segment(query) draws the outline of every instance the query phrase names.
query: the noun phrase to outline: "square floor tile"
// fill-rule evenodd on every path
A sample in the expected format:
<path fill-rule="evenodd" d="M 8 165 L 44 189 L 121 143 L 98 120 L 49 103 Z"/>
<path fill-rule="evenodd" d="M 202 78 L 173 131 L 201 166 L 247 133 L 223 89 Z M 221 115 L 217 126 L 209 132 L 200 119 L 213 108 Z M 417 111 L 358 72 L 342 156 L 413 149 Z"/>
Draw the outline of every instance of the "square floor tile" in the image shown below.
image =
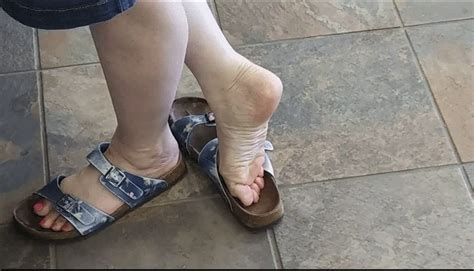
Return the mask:
<path fill-rule="evenodd" d="M 43 83 L 45 106 L 45 116 L 47 125 L 48 151 L 51 177 L 60 174 L 69 175 L 87 164 L 86 156 L 98 143 L 110 140 L 116 125 L 116 120 L 112 105 L 100 65 L 86 65 L 83 66 L 50 70 L 43 72 Z M 154 203 L 187 198 L 193 196 L 204 196 L 214 194 L 209 180 L 199 170 L 195 164 L 188 163 L 188 173 L 185 178 L 170 190 L 153 201 Z M 195 88 L 197 84 L 189 71 L 185 70 L 180 89 L 180 95 L 198 95 L 198 89 Z"/>
<path fill-rule="evenodd" d="M 455 163 L 455 157 L 446 133 L 431 101 L 430 93 L 417 69 L 405 36 L 401 30 L 385 30 L 366 33 L 357 33 L 261 45 L 241 47 L 239 51 L 250 59 L 276 73 L 282 80 L 284 87 L 282 101 L 270 124 L 269 137 L 275 144 L 274 163 L 280 183 L 298 183 L 422 167 Z"/>
<path fill-rule="evenodd" d="M 471 0 L 457 0 L 453 1 L 447 0 L 442 1 L 438 0 L 424 0 L 420 1 L 414 0 L 394 0 L 400 12 L 401 17 L 405 25 L 410 25 L 424 23 L 444 21 L 469 18 L 474 18 L 474 2 Z"/>
<path fill-rule="evenodd" d="M 23 233 L 18 231 L 12 224 L 7 224 L 5 225 L 0 225 L 0 268 L 5 269 L 23 269 L 27 268 L 44 269 L 49 269 L 50 265 L 50 260 L 48 244 L 44 242 L 35 240 L 32 239 Z"/>
<path fill-rule="evenodd" d="M 290 1 L 263 1 L 241 0 L 232 1 L 224 0 L 216 0 L 216 4 L 223 31 L 232 44 L 248 44 L 276 40 L 298 38 L 330 34 L 399 26 L 399 22 L 394 5 L 391 1 L 340 0 L 334 1 L 316 1 L 312 0 Z"/>
<path fill-rule="evenodd" d="M 38 30 L 41 65 L 42 68 L 49 68 L 54 67 L 75 65 L 79 64 L 97 62 L 99 61 L 92 37 L 88 26 L 79 28 L 64 30 Z"/>
<path fill-rule="evenodd" d="M 48 144 L 48 152 L 51 175 L 64 174 L 68 175 L 87 163 L 85 157 L 98 143 L 109 140 L 116 126 L 116 120 L 102 71 L 99 65 L 89 65 L 43 71 L 43 87 L 45 106 L 45 114 Z"/>
<path fill-rule="evenodd" d="M 16 21 L 8 15 L 0 8 L 0 73 L 19 71 L 33 70 L 35 67 L 34 46 L 35 38 L 33 29 L 25 26 Z"/>
<path fill-rule="evenodd" d="M 440 109 L 449 129 L 461 158 L 465 162 L 474 160 L 474 45 L 474 20 L 408 28 L 407 30 L 414 47 Z"/>
<path fill-rule="evenodd" d="M 38 97 L 37 82 L 37 78 L 35 72 L 7 75 L 0 75 L 0 94 L 2 98 L 0 100 L 0 224 L 11 220 L 13 207 L 20 201 L 38 189 L 43 185 L 43 170 L 40 135 L 40 123 Z"/>
<path fill-rule="evenodd" d="M 373 268 L 377 269 L 392 268 L 470 268 L 474 267 L 474 210 L 470 196 L 464 185 L 461 173 L 455 166 L 441 169 L 421 170 L 399 174 L 388 174 L 299 186 L 283 190 L 286 215 L 281 224 L 276 227 L 276 237 L 284 268 Z"/>
<path fill-rule="evenodd" d="M 58 268 L 221 268 L 274 268 L 273 261 L 266 232 L 251 233 L 240 225 L 229 212 L 221 198 L 199 201 L 140 209 L 128 216 L 125 221 L 121 221 L 102 232 L 84 241 L 70 244 L 57 246 Z"/>

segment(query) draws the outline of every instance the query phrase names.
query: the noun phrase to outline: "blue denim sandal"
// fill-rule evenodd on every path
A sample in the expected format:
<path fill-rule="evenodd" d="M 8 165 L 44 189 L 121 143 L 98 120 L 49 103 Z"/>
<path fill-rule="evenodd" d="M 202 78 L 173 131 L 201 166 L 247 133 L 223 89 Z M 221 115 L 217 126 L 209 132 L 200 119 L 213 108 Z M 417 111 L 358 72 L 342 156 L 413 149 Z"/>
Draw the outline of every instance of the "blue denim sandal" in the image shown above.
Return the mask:
<path fill-rule="evenodd" d="M 88 203 L 68 194 L 64 194 L 60 189 L 60 185 L 66 176 L 58 176 L 38 191 L 18 204 L 13 213 L 15 222 L 20 228 L 36 238 L 50 240 L 64 240 L 89 235 L 103 229 L 133 210 L 139 207 L 167 190 L 179 181 L 186 172 L 186 167 L 181 155 L 175 167 L 157 179 L 134 175 L 111 164 L 104 155 L 110 143 L 102 143 L 87 156 L 89 163 L 101 173 L 100 183 L 124 203 L 121 207 L 112 214 L 107 214 Z M 69 232 L 57 232 L 50 229 L 44 229 L 39 224 L 42 217 L 33 213 L 33 205 L 42 199 L 50 201 L 57 212 L 69 222 L 76 229 Z"/>
<path fill-rule="evenodd" d="M 260 198 L 258 202 L 250 206 L 246 207 L 237 199 L 231 195 L 218 169 L 218 139 L 217 139 L 215 118 L 208 105 L 206 99 L 191 97 L 184 97 L 175 100 L 173 104 L 169 119 L 169 123 L 172 131 L 180 146 L 181 151 L 185 154 L 190 156 L 208 176 L 227 204 L 234 216 L 244 225 L 252 229 L 257 229 L 264 228 L 273 224 L 281 219 L 284 212 L 279 191 L 275 179 L 272 164 L 267 154 L 265 153 L 264 172 L 264 187 L 260 192 Z M 272 144 L 267 140 L 263 146 L 266 152 L 273 150 Z"/>

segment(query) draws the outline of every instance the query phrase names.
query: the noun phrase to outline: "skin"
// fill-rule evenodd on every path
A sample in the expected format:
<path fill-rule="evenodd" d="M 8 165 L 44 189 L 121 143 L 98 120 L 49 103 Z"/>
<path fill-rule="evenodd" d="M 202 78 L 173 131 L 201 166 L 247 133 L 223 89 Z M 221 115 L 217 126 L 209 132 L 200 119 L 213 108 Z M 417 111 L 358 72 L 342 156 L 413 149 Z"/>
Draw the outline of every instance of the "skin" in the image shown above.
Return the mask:
<path fill-rule="evenodd" d="M 220 153 L 219 159 L 220 171 L 232 195 L 248 206 L 259 201 L 260 190 L 264 189 L 263 172 L 263 147 L 269 120 L 280 100 L 282 88 L 280 80 L 272 73 L 252 63 L 234 50 L 224 37 L 205 1 L 198 2 L 138 1 L 133 8 L 111 20 L 94 25 L 90 27 L 107 82 L 118 123 L 106 155 L 111 163 L 134 174 L 155 178 L 170 170 L 178 162 L 179 150 L 167 123 L 168 116 L 177 88 L 184 62 L 188 66 L 198 81 L 204 94 L 216 116 Z M 61 185 L 62 191 L 85 201 L 110 214 L 124 204 L 99 183 L 100 172 L 89 166 L 66 178 Z M 48 201 L 39 201 L 33 208 L 35 213 L 44 217 L 40 224 L 43 228 L 49 228 L 56 231 L 73 231 L 72 226 L 54 210 Z"/>

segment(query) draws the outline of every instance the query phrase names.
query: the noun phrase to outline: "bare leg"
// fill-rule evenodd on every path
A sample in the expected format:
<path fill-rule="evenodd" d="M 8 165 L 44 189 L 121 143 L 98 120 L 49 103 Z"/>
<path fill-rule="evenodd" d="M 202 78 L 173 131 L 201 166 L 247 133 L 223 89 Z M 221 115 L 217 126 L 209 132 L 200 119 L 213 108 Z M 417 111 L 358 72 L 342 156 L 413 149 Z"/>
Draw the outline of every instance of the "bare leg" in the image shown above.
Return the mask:
<path fill-rule="evenodd" d="M 220 153 L 220 172 L 224 178 L 233 196 L 238 197 L 244 205 L 250 205 L 258 201 L 260 191 L 263 187 L 263 171 L 262 167 L 264 160 L 263 144 L 266 137 L 268 122 L 279 102 L 282 90 L 281 80 L 272 73 L 252 63 L 248 60 L 235 52 L 222 33 L 205 1 L 197 2 L 183 2 L 189 26 L 189 39 L 185 62 L 199 82 L 204 94 L 216 116 Z"/>
<path fill-rule="evenodd" d="M 178 162 L 179 154 L 177 144 L 170 131 L 167 121 L 172 101 L 173 101 L 183 66 L 188 36 L 188 29 L 185 13 L 182 4 L 162 1 L 138 1 L 135 7 L 129 11 L 109 21 L 90 26 L 108 85 L 118 122 L 118 126 L 112 139 L 112 143 L 106 155 L 112 163 L 132 173 L 150 177 L 157 177 L 168 171 Z M 62 182 L 61 189 L 87 202 L 108 213 L 113 213 L 123 203 L 98 182 L 99 172 L 90 167 L 86 167 Z M 45 217 L 41 223 L 42 227 L 68 231 L 73 228 L 51 208 L 50 204 L 45 201 L 34 206 L 36 213 Z"/>

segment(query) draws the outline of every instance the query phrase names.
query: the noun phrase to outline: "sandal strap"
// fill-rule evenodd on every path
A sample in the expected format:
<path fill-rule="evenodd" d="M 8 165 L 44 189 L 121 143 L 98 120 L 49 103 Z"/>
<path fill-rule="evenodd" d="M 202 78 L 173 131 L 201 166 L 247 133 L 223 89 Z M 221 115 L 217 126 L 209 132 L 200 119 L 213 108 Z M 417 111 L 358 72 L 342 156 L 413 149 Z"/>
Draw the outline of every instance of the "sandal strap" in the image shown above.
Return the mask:
<path fill-rule="evenodd" d="M 272 163 L 270 158 L 267 153 L 269 151 L 273 151 L 274 149 L 274 148 L 271 142 L 267 140 L 266 140 L 264 144 L 265 156 L 265 158 L 263 166 L 264 171 L 268 172 L 270 175 L 274 177 L 274 171 Z"/>
<path fill-rule="evenodd" d="M 176 121 L 172 123 L 170 127 L 173 134 L 179 143 L 182 150 L 187 152 L 188 154 L 192 152 L 189 142 L 190 136 L 195 127 L 199 125 L 216 126 L 214 113 L 210 112 L 203 115 L 190 115 L 183 117 Z"/>
<path fill-rule="evenodd" d="M 111 164 L 104 155 L 110 144 L 107 142 L 102 142 L 87 157 L 87 159 L 91 165 L 95 167 L 102 175 L 99 180 L 107 189 L 131 208 L 133 208 L 141 204 L 149 199 L 165 191 L 169 185 L 165 180 L 149 178 L 135 175 L 122 170 L 119 168 Z"/>
<path fill-rule="evenodd" d="M 51 202 L 58 213 L 62 216 L 83 236 L 100 229 L 112 223 L 115 219 L 111 216 L 105 213 L 91 205 L 68 194 L 64 194 L 60 189 L 60 183 L 64 180 L 65 176 L 58 176 L 38 191 L 35 194 Z"/>
<path fill-rule="evenodd" d="M 217 160 L 218 146 L 218 139 L 216 138 L 207 143 L 202 149 L 198 157 L 198 164 L 202 170 L 206 173 L 217 188 L 219 192 L 228 204 L 232 211 L 232 206 L 230 198 L 224 186 L 225 184 L 220 177 L 218 170 Z"/>
<path fill-rule="evenodd" d="M 198 164 L 207 174 L 215 185 L 217 186 L 218 190 L 225 200 L 229 205 L 232 211 L 233 208 L 230 199 L 231 195 L 227 191 L 224 186 L 226 185 L 223 179 L 218 171 L 218 162 L 217 158 L 218 152 L 218 139 L 216 138 L 207 143 L 202 149 L 198 157 Z M 263 165 L 264 171 L 274 177 L 274 172 L 271 160 L 266 152 L 273 150 L 273 146 L 270 141 L 265 141 L 264 145 L 265 155 L 265 160 Z"/>

